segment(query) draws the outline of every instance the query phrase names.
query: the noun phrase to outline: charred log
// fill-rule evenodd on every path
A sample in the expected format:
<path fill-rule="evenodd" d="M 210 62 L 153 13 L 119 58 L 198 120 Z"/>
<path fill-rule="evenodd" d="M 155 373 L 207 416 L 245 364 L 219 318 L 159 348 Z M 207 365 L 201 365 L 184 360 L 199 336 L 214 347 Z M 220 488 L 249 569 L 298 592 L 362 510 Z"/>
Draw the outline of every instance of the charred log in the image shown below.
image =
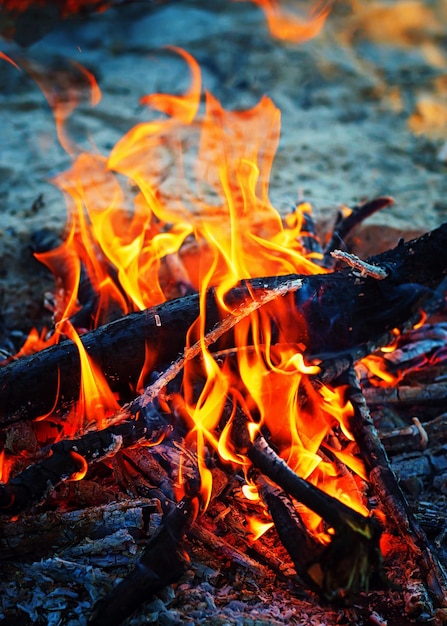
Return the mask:
<path fill-rule="evenodd" d="M 288 319 L 280 321 L 277 302 L 272 302 L 262 308 L 270 318 L 275 340 L 306 344 L 306 356 L 324 358 L 340 355 L 401 325 L 420 308 L 447 273 L 447 223 L 434 231 L 367 260 L 386 269 L 388 276 L 383 280 L 360 276 L 347 268 L 328 275 L 302 276 L 302 288 L 290 296 Z M 127 316 L 83 335 L 82 341 L 87 352 L 101 368 L 112 386 L 135 386 L 148 353 L 150 362 L 146 362 L 148 370 L 161 369 L 181 354 L 185 345 L 186 332 L 199 315 L 199 296 L 193 294 Z M 0 425 L 5 426 L 21 420 L 34 419 L 54 409 L 61 414 L 79 396 L 80 366 L 77 347 L 69 340 L 9 364 L 0 370 Z M 242 282 L 227 294 L 226 305 L 232 309 L 292 279 L 288 276 L 254 279 Z M 222 319 L 214 289 L 210 289 L 206 298 L 206 333 Z M 216 343 L 216 350 L 231 346 L 233 337 L 230 332 Z"/>
<path fill-rule="evenodd" d="M 395 404 L 425 404 L 444 403 L 447 396 L 447 384 L 442 382 L 427 385 L 409 386 L 405 386 L 385 388 L 377 388 L 373 387 L 364 390 L 365 398 L 369 405 Z"/>
<path fill-rule="evenodd" d="M 232 440 L 238 451 L 243 451 L 255 469 L 272 481 L 286 494 L 307 507 L 322 518 L 328 529 L 332 530 L 332 538 L 330 543 L 322 553 L 306 566 L 305 571 L 319 591 L 327 599 L 333 601 L 342 601 L 353 598 L 358 593 L 369 589 L 372 581 L 378 577 L 383 578 L 379 540 L 382 532 L 378 521 L 372 517 L 366 517 L 320 489 L 296 474 L 259 433 L 251 443 L 248 431 L 247 424 L 242 411 L 237 411 L 232 426 Z M 270 493 L 268 507 L 274 507 L 280 524 L 296 524 L 291 515 L 284 510 L 284 502 L 282 502 L 280 514 L 277 498 Z"/>
<path fill-rule="evenodd" d="M 412 418 L 412 424 L 403 427 L 384 430 L 379 431 L 380 438 L 386 450 L 390 454 L 396 454 L 419 450 L 424 450 L 431 441 L 435 441 L 439 444 L 443 444 L 447 442 L 447 413 L 442 414 L 427 422 L 421 423 L 417 417 Z"/>
<path fill-rule="evenodd" d="M 278 534 L 279 539 L 291 558 L 298 576 L 312 589 L 318 590 L 315 580 L 309 575 L 308 570 L 315 562 L 317 557 L 323 552 L 324 546 L 311 537 L 288 495 L 271 482 L 266 480 L 261 474 L 255 472 L 252 478 L 257 486 L 262 499 L 268 508 Z"/>

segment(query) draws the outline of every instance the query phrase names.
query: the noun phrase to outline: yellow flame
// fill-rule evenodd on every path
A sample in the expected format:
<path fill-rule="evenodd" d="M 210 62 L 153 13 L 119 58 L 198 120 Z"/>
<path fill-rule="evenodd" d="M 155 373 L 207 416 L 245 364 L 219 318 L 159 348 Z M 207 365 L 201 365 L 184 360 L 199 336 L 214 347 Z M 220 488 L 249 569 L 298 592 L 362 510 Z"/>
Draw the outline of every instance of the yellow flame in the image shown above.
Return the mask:
<path fill-rule="evenodd" d="M 71 414 L 70 424 L 73 434 L 86 427 L 90 422 L 97 423 L 99 428 L 105 424 L 105 418 L 119 409 L 119 405 L 105 378 L 100 368 L 96 366 L 87 353 L 79 335 L 68 321 L 64 321 L 64 334 L 75 343 L 79 352 L 81 375 L 81 385 L 79 399 Z"/>
<path fill-rule="evenodd" d="M 249 500 L 255 502 L 259 501 L 259 493 L 257 489 L 254 485 L 248 484 L 244 484 L 241 489 L 245 497 Z"/>
<path fill-rule="evenodd" d="M 247 520 L 252 542 L 256 541 L 270 529 L 274 526 L 272 521 L 268 522 L 262 521 L 255 517 L 251 517 L 247 518 Z"/>
<path fill-rule="evenodd" d="M 190 53 L 173 49 L 186 63 L 191 75 L 191 86 L 181 95 L 155 94 L 143 97 L 142 102 L 160 112 L 159 117 L 133 127 L 115 146 L 108 157 L 79 153 L 69 170 L 54 180 L 66 196 L 70 219 L 66 241 L 54 250 L 37 256 L 57 275 L 55 312 L 56 340 L 65 335 L 78 345 L 82 374 L 81 397 L 71 416 L 71 429 L 75 432 L 95 419 L 100 425 L 108 413 L 119 408 L 102 372 L 92 363 L 73 324 L 73 317 L 84 310 L 81 277 L 95 295 L 86 325 L 91 328 L 111 317 L 164 302 L 171 287 L 171 268 L 178 270 L 189 287 L 199 291 L 200 315 L 188 331 L 187 346 L 200 342 L 202 358 L 185 362 L 182 415 L 188 430 L 184 447 L 196 457 L 200 479 L 202 511 L 208 506 L 212 491 L 212 474 L 209 468 L 210 452 L 219 454 L 222 461 L 247 470 L 250 462 L 231 440 L 237 407 L 243 411 L 251 441 L 261 432 L 266 433 L 289 466 L 302 477 L 362 509 L 362 495 L 354 480 L 339 475 L 339 460 L 329 461 L 322 452 L 323 444 L 334 429 L 341 429 L 347 440 L 338 457 L 353 452 L 349 423 L 353 407 L 344 401 L 343 391 L 315 385 L 310 378 L 319 372 L 318 365 L 305 363 L 307 330 L 291 292 L 275 299 L 242 318 L 233 329 L 235 350 L 225 358 L 216 360 L 205 340 L 207 324 L 206 293 L 213 286 L 224 317 L 238 315 L 226 301 L 227 292 L 243 278 L 323 273 L 316 261 L 318 255 L 308 252 L 302 242 L 304 215 L 311 210 L 304 202 L 284 221 L 269 201 L 269 182 L 280 133 L 280 111 L 267 96 L 247 111 L 226 111 L 210 93 L 205 94 L 202 114 L 200 68 Z M 182 495 L 188 467 L 180 467 L 178 495 Z M 319 520 L 307 513 L 312 528 L 318 533 Z M 354 461 L 349 466 L 363 476 L 360 462 Z M 316 29 L 326 14 L 322 9 L 312 28 Z M 146 368 L 138 380 L 138 389 L 145 386 Z M 86 73 L 95 102 L 99 96 Z M 147 368 L 155 359 L 147 348 Z"/>

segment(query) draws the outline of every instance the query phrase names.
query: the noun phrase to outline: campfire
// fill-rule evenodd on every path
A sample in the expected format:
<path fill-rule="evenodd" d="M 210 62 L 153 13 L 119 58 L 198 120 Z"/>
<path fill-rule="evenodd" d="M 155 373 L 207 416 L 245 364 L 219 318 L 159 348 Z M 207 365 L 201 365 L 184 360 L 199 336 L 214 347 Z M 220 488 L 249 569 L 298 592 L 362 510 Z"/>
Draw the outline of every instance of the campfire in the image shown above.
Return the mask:
<path fill-rule="evenodd" d="M 384 195 L 339 210 L 330 229 L 315 223 L 312 205 L 302 199 L 280 214 L 271 203 L 269 186 L 280 133 L 280 110 L 267 95 L 251 108 L 229 111 L 202 84 L 202 70 L 194 55 L 173 45 L 168 53 L 181 59 L 189 74 L 189 87 L 180 94 L 152 93 L 140 98 L 150 117 L 124 134 L 107 155 L 80 150 L 67 131 L 66 122 L 77 102 L 55 97 L 50 85 L 31 65 L 2 53 L 1 61 L 29 71 L 53 107 L 59 140 L 72 158 L 72 166 L 51 181 L 66 197 L 68 221 L 62 239 L 47 229 L 33 233 L 34 257 L 54 275 L 54 289 L 44 297 L 53 323 L 32 330 L 18 352 L 6 354 L 0 368 L 0 425 L 2 429 L 0 504 L 3 560 L 8 586 L 3 611 L 10 624 L 27 612 L 31 622 L 42 623 L 47 594 L 53 623 L 119 624 L 128 618 L 134 623 L 177 623 L 168 606 L 188 606 L 195 593 L 201 608 L 190 608 L 197 623 L 227 623 L 228 613 L 219 615 L 215 604 L 242 611 L 246 598 L 264 595 L 273 612 L 265 623 L 301 623 L 311 611 L 317 623 L 383 623 L 403 613 L 403 619 L 442 623 L 447 605 L 447 583 L 442 560 L 442 523 L 434 524 L 438 542 L 427 539 L 427 527 L 408 503 L 388 456 L 425 448 L 444 433 L 445 295 L 447 225 L 363 259 L 346 244 L 363 220 L 392 206 L 394 199 Z M 325 3 L 304 20 L 285 19 L 275 2 L 256 2 L 264 7 L 272 34 L 300 42 L 319 34 L 330 11 Z M 81 65 L 77 69 L 90 91 L 92 104 L 99 102 L 100 90 L 93 74 Z M 12 597 L 35 583 L 32 601 Z"/>

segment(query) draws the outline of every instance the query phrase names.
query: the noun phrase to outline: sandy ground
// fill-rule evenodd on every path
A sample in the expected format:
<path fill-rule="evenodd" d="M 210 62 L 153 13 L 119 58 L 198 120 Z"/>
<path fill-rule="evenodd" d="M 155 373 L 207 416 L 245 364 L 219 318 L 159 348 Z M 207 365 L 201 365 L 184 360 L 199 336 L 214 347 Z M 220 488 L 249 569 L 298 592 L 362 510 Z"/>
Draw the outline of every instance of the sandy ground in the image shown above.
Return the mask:
<path fill-rule="evenodd" d="M 354 3 L 337 3 L 322 33 L 312 41 L 300 45 L 281 42 L 270 37 L 262 11 L 252 3 L 221 0 L 211 3 L 182 1 L 154 7 L 152 3 L 132 3 L 83 20 L 68 20 L 26 50 L 11 42 L 1 41 L 0 49 L 23 67 L 32 67 L 39 80 L 46 79 L 60 94 L 77 92 L 72 60 L 83 64 L 97 78 L 103 100 L 94 108 L 83 97 L 66 125 L 70 138 L 86 150 L 98 150 L 106 156 L 117 140 L 137 122 L 148 118 L 147 108 L 138 104 L 140 96 L 154 91 L 179 92 L 189 85 L 184 63 L 163 46 L 174 44 L 190 51 L 200 63 L 204 85 L 230 110 L 254 106 L 266 93 L 282 111 L 282 134 L 271 182 L 271 198 L 276 207 L 284 213 L 299 196 L 311 200 L 317 221 L 328 221 L 340 204 L 352 205 L 380 194 L 393 195 L 396 205 L 369 220 L 365 236 L 371 240 L 371 249 L 387 247 L 402 233 L 420 232 L 434 227 L 446 219 L 447 101 L 447 55 L 445 33 L 446 6 L 442 0 L 431 2 Z M 0 299 L 3 330 L 26 330 L 43 319 L 42 294 L 53 283 L 33 259 L 29 246 L 32 233 L 45 226 L 60 232 L 66 220 L 65 202 L 59 191 L 50 184 L 50 178 L 70 165 L 70 158 L 58 142 L 51 108 L 31 75 L 1 60 L 0 85 L 1 136 L 0 141 Z M 385 238 L 383 226 L 395 229 Z"/>

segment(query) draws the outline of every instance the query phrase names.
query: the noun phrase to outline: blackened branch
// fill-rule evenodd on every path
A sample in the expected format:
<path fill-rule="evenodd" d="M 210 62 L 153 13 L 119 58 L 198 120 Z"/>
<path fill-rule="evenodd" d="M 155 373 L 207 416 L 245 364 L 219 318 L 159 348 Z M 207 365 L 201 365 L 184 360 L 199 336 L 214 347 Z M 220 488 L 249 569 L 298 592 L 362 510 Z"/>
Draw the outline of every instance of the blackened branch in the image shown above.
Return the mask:
<path fill-rule="evenodd" d="M 185 533 L 193 522 L 196 505 L 193 498 L 185 497 L 169 511 L 158 530 L 148 542 L 135 568 L 105 597 L 98 601 L 88 622 L 89 626 L 118 626 L 142 604 L 152 599 L 153 595 L 168 585 L 177 581 L 185 570 L 185 563 L 180 551 L 180 545 Z"/>
<path fill-rule="evenodd" d="M 346 396 L 354 406 L 354 413 L 350 423 L 350 429 L 357 443 L 365 465 L 369 481 L 375 494 L 381 501 L 385 512 L 389 520 L 393 522 L 396 530 L 403 535 L 418 559 L 425 574 L 429 591 L 439 605 L 447 608 L 447 577 L 446 572 L 431 548 L 425 533 L 413 516 L 403 493 L 392 469 L 386 452 L 375 427 L 355 372 L 353 368 L 340 377 L 339 384 L 347 384 Z"/>

